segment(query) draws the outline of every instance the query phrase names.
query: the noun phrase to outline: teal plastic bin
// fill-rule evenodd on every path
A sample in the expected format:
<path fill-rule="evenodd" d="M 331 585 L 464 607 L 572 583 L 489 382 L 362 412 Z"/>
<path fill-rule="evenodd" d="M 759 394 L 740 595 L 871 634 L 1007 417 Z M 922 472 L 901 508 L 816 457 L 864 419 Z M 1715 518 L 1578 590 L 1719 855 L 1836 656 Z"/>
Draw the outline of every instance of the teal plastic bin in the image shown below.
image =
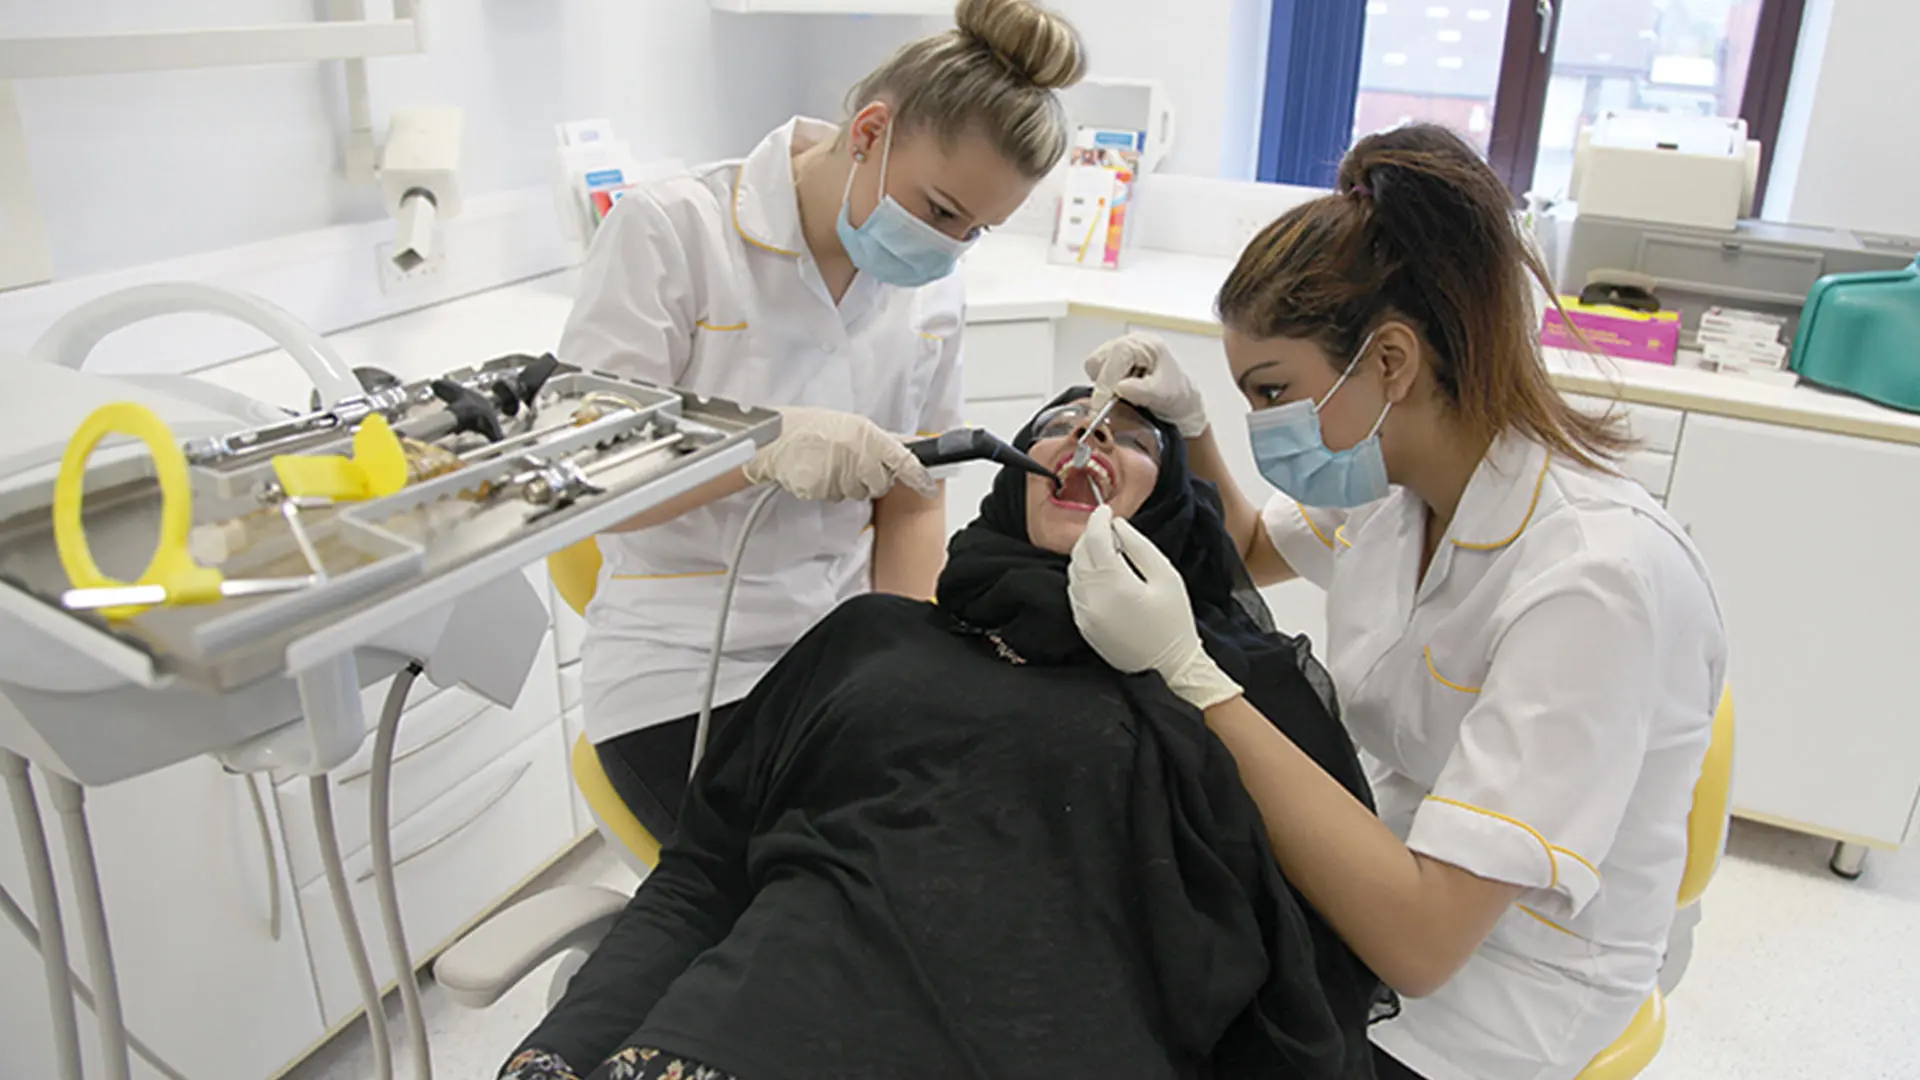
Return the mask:
<path fill-rule="evenodd" d="M 1920 260 L 1918 256 L 1913 265 L 1898 271 L 1831 275 L 1821 278 L 1809 293 L 1791 355 L 1791 366 L 1804 381 L 1907 411 L 1920 413 Z"/>

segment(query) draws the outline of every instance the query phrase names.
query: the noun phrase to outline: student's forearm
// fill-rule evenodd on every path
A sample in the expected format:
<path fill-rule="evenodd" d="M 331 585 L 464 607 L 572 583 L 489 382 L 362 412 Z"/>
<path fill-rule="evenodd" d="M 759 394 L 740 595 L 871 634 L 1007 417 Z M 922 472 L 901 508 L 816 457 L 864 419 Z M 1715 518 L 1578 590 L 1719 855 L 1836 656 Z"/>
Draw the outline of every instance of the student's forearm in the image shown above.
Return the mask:
<path fill-rule="evenodd" d="M 629 533 L 664 524 L 688 513 L 743 491 L 752 486 L 746 478 L 743 468 L 737 468 L 606 530 L 610 533 Z"/>
<path fill-rule="evenodd" d="M 1257 586 L 1273 585 L 1294 578 L 1296 573 L 1275 548 L 1262 520 L 1260 507 L 1246 496 L 1237 485 L 1216 439 L 1214 429 L 1210 426 L 1205 433 L 1186 442 L 1191 472 L 1214 484 L 1220 494 L 1228 532 Z"/>
<path fill-rule="evenodd" d="M 874 504 L 874 543 L 872 590 L 917 599 L 933 598 L 946 555 L 946 521 L 943 483 L 940 494 L 931 499 L 904 488 L 897 488 Z"/>
<path fill-rule="evenodd" d="M 1359 801 L 1308 757 L 1242 697 L 1206 710 L 1206 722 L 1235 756 L 1244 785 L 1260 808 L 1274 851 L 1290 882 L 1300 889 L 1362 960 L 1393 988 L 1414 997 L 1433 992 L 1461 967 L 1519 893 L 1519 887 L 1489 881 L 1413 852 Z"/>

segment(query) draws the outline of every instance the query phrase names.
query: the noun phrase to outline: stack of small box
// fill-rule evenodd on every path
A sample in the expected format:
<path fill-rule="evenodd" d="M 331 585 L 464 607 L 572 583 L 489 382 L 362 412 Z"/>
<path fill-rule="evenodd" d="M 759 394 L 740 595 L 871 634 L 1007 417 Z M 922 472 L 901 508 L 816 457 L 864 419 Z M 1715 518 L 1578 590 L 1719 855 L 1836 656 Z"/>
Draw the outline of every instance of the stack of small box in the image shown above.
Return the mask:
<path fill-rule="evenodd" d="M 1790 347 L 1780 339 L 1787 323 L 1784 317 L 1734 308 L 1715 307 L 1702 314 L 1697 339 L 1706 369 L 1733 373 L 1787 386 L 1796 385 L 1797 375 L 1786 367 Z"/>

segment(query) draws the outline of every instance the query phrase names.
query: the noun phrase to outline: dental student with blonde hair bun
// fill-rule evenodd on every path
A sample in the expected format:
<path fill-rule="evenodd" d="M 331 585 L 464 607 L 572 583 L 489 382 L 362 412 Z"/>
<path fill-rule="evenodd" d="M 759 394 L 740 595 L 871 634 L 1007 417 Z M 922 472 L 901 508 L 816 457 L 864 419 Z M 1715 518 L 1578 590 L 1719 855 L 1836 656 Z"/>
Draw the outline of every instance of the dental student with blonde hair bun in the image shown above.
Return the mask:
<path fill-rule="evenodd" d="M 583 655 L 586 728 L 610 780 L 644 825 L 664 841 L 673 833 L 690 763 L 708 648 L 727 564 L 758 485 L 783 487 L 746 550 L 718 684 L 716 726 L 791 644 L 842 601 L 868 590 L 931 597 L 948 539 L 940 484 L 904 448 L 902 437 L 960 427 L 963 291 L 955 272 L 958 259 L 978 237 L 1013 213 L 1066 152 L 1071 136 L 1057 91 L 1078 81 L 1086 64 L 1082 42 L 1070 23 L 1031 0 L 960 0 L 955 28 L 905 45 L 852 89 L 843 125 L 797 117 L 767 135 L 747 157 L 642 186 L 628 194 L 605 220 L 583 265 L 583 286 L 557 352 L 564 362 L 783 411 L 783 431 L 751 463 L 598 538 L 603 559 Z"/>

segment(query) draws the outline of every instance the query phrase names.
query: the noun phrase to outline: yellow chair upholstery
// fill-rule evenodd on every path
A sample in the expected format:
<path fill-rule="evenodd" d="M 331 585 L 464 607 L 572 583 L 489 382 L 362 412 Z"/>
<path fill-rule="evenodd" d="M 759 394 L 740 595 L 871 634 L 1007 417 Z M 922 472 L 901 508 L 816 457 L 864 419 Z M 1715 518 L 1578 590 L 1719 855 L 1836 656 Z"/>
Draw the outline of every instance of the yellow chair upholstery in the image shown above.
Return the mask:
<path fill-rule="evenodd" d="M 592 812 L 610 839 L 617 841 L 650 867 L 658 864 L 661 846 L 657 839 L 640 823 L 614 789 L 592 744 L 583 734 L 576 742 L 571 753 L 571 769 L 575 783 Z"/>
<path fill-rule="evenodd" d="M 1653 1060 L 1663 1044 L 1667 1021 L 1665 1000 L 1657 988 L 1636 1014 L 1625 1033 L 1591 1062 L 1576 1080 L 1630 1080 L 1640 1075 Z"/>
<path fill-rule="evenodd" d="M 584 735 L 577 740 L 571 752 L 571 770 L 576 786 L 607 837 L 623 846 L 649 868 L 658 864 L 661 848 L 659 841 L 640 823 L 614 789 L 592 744 Z M 603 558 L 594 538 L 590 537 L 547 557 L 549 574 L 561 599 L 582 616 L 595 593 Z"/>
<path fill-rule="evenodd" d="M 584 616 L 588 605 L 597 590 L 597 582 L 603 559 L 594 537 L 588 538 L 549 556 L 547 561 L 549 574 L 560 597 L 578 613 Z"/>
<path fill-rule="evenodd" d="M 1688 823 L 1688 853 L 1677 905 L 1684 908 L 1699 901 L 1716 867 L 1722 850 L 1728 824 L 1734 737 L 1734 706 L 1729 689 L 1723 693 L 1714 718 L 1710 742 L 1696 786 Z M 1657 988 L 1618 1039 L 1594 1058 L 1576 1080 L 1630 1080 L 1639 1076 L 1657 1055 L 1663 1044 L 1668 1021 L 1665 999 Z"/>
<path fill-rule="evenodd" d="M 1730 789 L 1734 749 L 1734 709 L 1732 695 L 1724 692 L 1714 719 L 1711 740 L 1696 787 L 1689 822 L 1689 843 L 1687 863 L 1678 898 L 1679 906 L 1688 907 L 1699 900 L 1716 868 L 1724 845 L 1730 814 Z"/>

